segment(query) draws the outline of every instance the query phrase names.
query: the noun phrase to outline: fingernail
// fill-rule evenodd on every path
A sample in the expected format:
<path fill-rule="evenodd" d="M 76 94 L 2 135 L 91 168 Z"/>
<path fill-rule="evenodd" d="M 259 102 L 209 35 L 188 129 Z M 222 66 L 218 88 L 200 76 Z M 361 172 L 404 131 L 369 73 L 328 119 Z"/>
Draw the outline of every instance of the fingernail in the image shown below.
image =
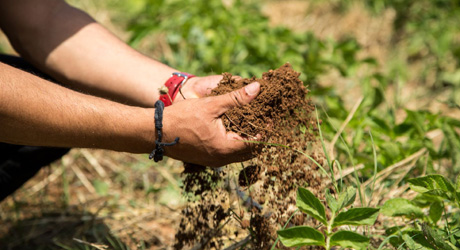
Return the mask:
<path fill-rule="evenodd" d="M 257 95 L 260 89 L 260 84 L 258 82 L 254 82 L 250 84 L 245 87 L 245 90 L 248 95 L 251 96 Z"/>

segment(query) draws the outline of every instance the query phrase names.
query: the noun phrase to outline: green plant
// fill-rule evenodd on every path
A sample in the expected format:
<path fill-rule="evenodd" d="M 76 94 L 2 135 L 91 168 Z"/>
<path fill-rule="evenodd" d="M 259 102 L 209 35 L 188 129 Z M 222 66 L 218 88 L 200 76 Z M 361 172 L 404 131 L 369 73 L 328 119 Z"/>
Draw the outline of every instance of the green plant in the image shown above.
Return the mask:
<path fill-rule="evenodd" d="M 384 90 L 388 85 L 388 81 L 384 76 L 376 74 L 362 82 L 362 101 L 357 103 L 357 108 L 352 114 L 352 118 L 346 124 L 346 128 L 342 131 L 348 136 L 334 145 L 337 151 L 336 158 L 345 164 L 366 164 L 365 172 L 365 178 L 369 178 L 374 167 L 372 163 L 373 151 L 371 140 L 367 135 L 367 131 L 372 131 L 375 145 L 379 152 L 377 159 L 377 165 L 379 171 L 406 158 L 424 148 L 428 150 L 430 172 L 434 162 L 448 159 L 452 165 L 447 167 L 446 171 L 455 175 L 460 172 L 460 138 L 459 133 L 460 121 L 443 115 L 424 110 L 412 110 L 392 105 L 391 101 L 386 98 Z M 323 111 L 328 116 L 323 125 L 326 140 L 332 141 L 339 129 L 350 114 L 341 97 L 334 93 L 327 92 L 323 105 Z M 439 131 L 438 135 L 441 140 L 439 144 L 434 143 L 435 139 L 428 134 L 434 131 Z M 353 155 L 355 162 L 350 163 L 349 155 Z M 405 116 L 402 120 L 397 117 Z"/>
<path fill-rule="evenodd" d="M 347 209 L 345 208 L 352 205 L 356 197 L 356 189 L 350 186 L 336 198 L 330 193 L 326 191 L 326 201 L 330 211 L 330 216 L 326 216 L 326 209 L 319 199 L 312 194 L 309 190 L 299 187 L 297 195 L 297 205 L 300 210 L 316 219 L 325 229 L 324 235 L 321 231 L 314 228 L 306 226 L 297 226 L 278 231 L 279 238 L 284 245 L 290 247 L 309 246 L 313 245 L 318 246 L 323 246 L 328 250 L 333 246 L 339 246 L 347 248 L 360 249 L 365 249 L 369 244 L 369 238 L 354 231 L 342 229 L 336 230 L 338 228 L 346 225 L 350 226 L 373 225 L 378 215 L 379 208 L 362 207 L 358 208 L 354 207 Z"/>
<path fill-rule="evenodd" d="M 367 136 L 367 131 L 372 131 L 378 151 L 378 167 L 379 171 L 406 158 L 424 148 L 428 149 L 429 154 L 427 162 L 429 173 L 434 173 L 432 166 L 446 160 L 453 164 L 446 167 L 449 176 L 456 176 L 460 171 L 460 150 L 459 121 L 435 112 L 424 110 L 420 107 L 408 109 L 400 91 L 407 90 L 406 82 L 415 82 L 430 89 L 428 94 L 410 100 L 417 102 L 430 98 L 431 103 L 439 103 L 438 94 L 444 92 L 447 100 L 442 100 L 452 108 L 459 107 L 460 75 L 458 68 L 460 60 L 460 43 L 456 37 L 458 33 L 458 23 L 460 15 L 459 0 L 423 0 L 419 1 L 383 0 L 380 1 L 359 1 L 377 15 L 387 11 L 394 11 L 396 16 L 393 22 L 395 31 L 389 46 L 394 46 L 392 60 L 387 61 L 382 67 L 370 67 L 369 73 L 358 80 L 361 87 L 362 102 L 357 102 L 358 107 L 355 111 L 344 132 L 349 136 L 343 138 L 343 143 L 336 143 L 337 157 L 344 165 L 362 163 L 366 165 L 363 178 L 368 179 L 372 172 L 372 146 Z M 327 140 L 332 141 L 340 127 L 347 119 L 350 110 L 346 108 L 344 93 L 337 93 L 334 88 L 329 88 L 314 93 L 325 97 L 319 102 L 329 117 L 324 124 L 324 133 Z M 354 6 L 356 0 L 331 1 L 343 11 Z M 439 147 L 428 133 L 439 130 L 438 137 L 443 139 Z M 348 63 L 341 63 L 349 72 L 349 78 L 353 79 L 356 74 L 349 68 Z M 389 88 L 395 88 L 396 92 L 392 99 L 387 96 Z M 349 160 L 349 155 L 353 155 L 355 162 Z M 337 58 L 333 62 L 339 62 Z M 403 121 L 400 117 L 406 117 Z"/>
<path fill-rule="evenodd" d="M 219 74 L 223 72 L 228 72 L 245 77 L 260 75 L 268 69 L 274 69 L 286 62 L 290 62 L 294 69 L 302 72 L 301 79 L 308 85 L 316 82 L 317 76 L 327 71 L 331 68 L 337 69 L 342 75 L 349 75 L 360 65 L 364 63 L 373 63 L 372 59 L 357 60 L 356 55 L 360 48 L 359 44 L 352 38 L 343 41 L 323 40 L 318 39 L 313 33 L 307 32 L 297 33 L 287 28 L 279 26 L 271 26 L 267 17 L 263 15 L 260 9 L 260 4 L 253 1 L 247 1 L 235 0 L 230 5 L 220 0 L 201 1 L 197 0 L 191 0 L 186 4 L 179 0 L 164 0 L 158 1 L 144 0 L 145 6 L 129 24 L 128 28 L 132 35 L 129 42 L 133 47 L 139 47 L 146 42 L 147 38 L 157 41 L 151 45 L 149 52 L 160 50 L 159 59 L 169 65 L 197 74 Z"/>
<path fill-rule="evenodd" d="M 421 71 L 414 75 L 416 81 L 426 85 L 436 91 L 448 88 L 451 93 L 448 101 L 454 106 L 458 106 L 458 96 L 460 89 L 460 80 L 459 76 L 460 72 L 458 68 L 460 61 L 460 43 L 456 36 L 460 30 L 457 24 L 460 20 L 460 2 L 457 0 L 388 0 L 370 1 L 368 0 L 363 2 L 375 13 L 380 13 L 391 8 L 395 13 L 395 17 L 393 22 L 393 26 L 395 31 L 391 41 L 398 47 L 397 52 L 400 61 L 404 61 L 404 64 L 416 64 L 423 61 Z M 400 71 L 395 68 L 394 73 L 400 74 Z"/>
<path fill-rule="evenodd" d="M 404 247 L 407 249 L 435 249 L 454 250 L 460 248 L 460 177 L 457 181 L 455 185 L 441 175 L 429 175 L 421 177 L 415 178 L 408 180 L 411 189 L 419 193 L 413 200 L 398 198 L 391 199 L 386 202 L 381 209 L 381 213 L 393 217 L 402 217 L 409 219 L 409 223 L 392 227 L 387 229 L 386 234 L 395 236 L 389 242 L 395 246 Z"/>

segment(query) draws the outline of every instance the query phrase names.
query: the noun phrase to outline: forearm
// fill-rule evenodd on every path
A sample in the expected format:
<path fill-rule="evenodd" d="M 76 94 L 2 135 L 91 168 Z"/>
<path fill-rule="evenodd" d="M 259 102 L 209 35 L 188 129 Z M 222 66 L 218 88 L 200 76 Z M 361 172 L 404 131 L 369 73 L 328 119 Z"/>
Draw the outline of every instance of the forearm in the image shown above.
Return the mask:
<path fill-rule="evenodd" d="M 62 1 L 56 0 L 39 1 L 35 0 L 9 1 L 2 3 L 3 10 L 0 19 L 0 24 L 17 51 L 37 67 L 62 82 L 82 91 L 116 100 L 123 103 L 152 107 L 159 95 L 158 90 L 175 70 L 165 65 L 155 61 L 135 51 L 125 44 L 83 12 L 71 7 Z"/>
<path fill-rule="evenodd" d="M 50 146 L 99 148 L 138 153 L 146 153 L 152 150 L 154 146 L 153 140 L 155 135 L 153 114 L 155 110 L 123 105 L 100 98 L 79 93 L 44 80 L 6 65 L 0 63 L 0 141 L 14 144 Z"/>

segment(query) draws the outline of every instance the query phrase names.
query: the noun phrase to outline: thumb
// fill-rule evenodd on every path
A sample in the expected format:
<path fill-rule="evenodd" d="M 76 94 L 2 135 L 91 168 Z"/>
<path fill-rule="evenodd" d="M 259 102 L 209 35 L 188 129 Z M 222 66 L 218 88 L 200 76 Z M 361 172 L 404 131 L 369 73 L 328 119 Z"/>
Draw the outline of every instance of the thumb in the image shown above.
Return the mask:
<path fill-rule="evenodd" d="M 257 81 L 245 86 L 246 87 L 231 92 L 224 95 L 214 97 L 215 104 L 217 109 L 218 115 L 220 115 L 224 113 L 228 110 L 235 107 L 242 106 L 247 104 L 251 101 L 256 98 L 260 91 L 260 85 Z"/>

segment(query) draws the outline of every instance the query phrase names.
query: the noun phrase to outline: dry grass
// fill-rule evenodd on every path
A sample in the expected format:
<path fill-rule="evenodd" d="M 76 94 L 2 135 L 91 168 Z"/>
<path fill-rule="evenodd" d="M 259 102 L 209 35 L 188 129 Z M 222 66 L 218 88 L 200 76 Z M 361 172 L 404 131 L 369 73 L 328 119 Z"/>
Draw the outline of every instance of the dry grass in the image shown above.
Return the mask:
<path fill-rule="evenodd" d="M 147 247 L 157 246 L 151 249 L 161 249 L 171 245 L 174 239 L 175 226 L 178 222 L 180 209 L 183 203 L 177 181 L 182 170 L 181 163 L 170 159 L 159 165 L 142 156 L 99 150 L 74 149 L 61 160 L 42 170 L 20 190 L 0 204 L 0 219 L 4 226 L 0 230 L 0 245 L 13 248 L 26 245 L 36 248 L 43 247 L 47 249 L 57 248 L 60 244 L 74 246 L 81 245 L 74 238 L 91 242 L 102 243 L 114 247 L 110 240 L 119 239 L 134 250 L 141 241 Z"/>

